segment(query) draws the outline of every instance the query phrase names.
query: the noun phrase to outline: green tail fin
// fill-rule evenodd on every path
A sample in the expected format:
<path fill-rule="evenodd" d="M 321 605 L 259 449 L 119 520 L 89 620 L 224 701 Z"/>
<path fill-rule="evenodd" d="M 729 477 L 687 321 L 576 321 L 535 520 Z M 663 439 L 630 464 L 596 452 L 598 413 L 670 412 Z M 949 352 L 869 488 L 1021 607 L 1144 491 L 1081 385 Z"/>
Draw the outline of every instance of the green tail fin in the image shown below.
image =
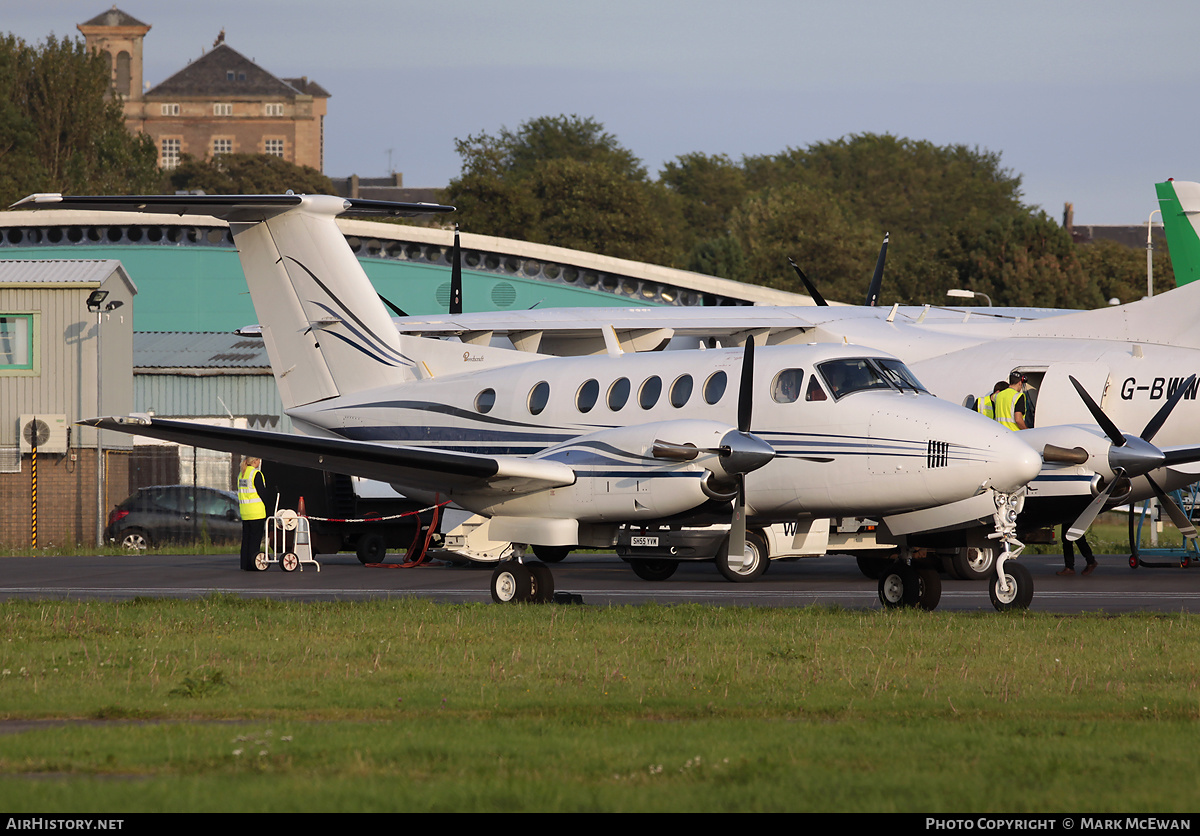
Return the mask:
<path fill-rule="evenodd" d="M 1200 234 L 1197 227 L 1200 222 L 1200 184 L 1188 182 L 1169 181 L 1155 184 L 1177 287 L 1200 279 Z"/>

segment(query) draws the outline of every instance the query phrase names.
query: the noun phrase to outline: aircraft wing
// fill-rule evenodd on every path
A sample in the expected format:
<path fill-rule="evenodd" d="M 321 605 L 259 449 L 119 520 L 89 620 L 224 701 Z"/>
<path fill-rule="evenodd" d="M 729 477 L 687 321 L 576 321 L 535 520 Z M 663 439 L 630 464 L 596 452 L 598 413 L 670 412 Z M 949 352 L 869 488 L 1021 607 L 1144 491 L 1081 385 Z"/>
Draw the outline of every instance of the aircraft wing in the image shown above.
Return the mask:
<path fill-rule="evenodd" d="M 78 196 L 66 196 L 55 193 L 38 193 L 22 199 L 9 208 L 40 209 L 49 208 L 136 212 L 145 211 L 179 215 L 198 215 L 236 221 L 278 214 L 306 202 L 306 196 L 293 194 L 277 195 L 192 195 Z M 336 201 L 342 204 L 334 214 L 350 216 L 412 216 L 453 212 L 454 206 L 422 203 L 409 203 L 319 196 L 322 202 Z"/>
<path fill-rule="evenodd" d="M 396 447 L 336 438 L 306 436 L 258 430 L 218 427 L 187 422 L 134 417 L 124 418 L 106 417 L 89 419 L 79 422 L 96 428 L 146 436 L 204 448 L 260 457 L 268 460 L 368 478 L 416 490 L 448 492 L 458 489 L 480 490 L 491 487 L 509 492 L 524 492 L 570 485 L 575 482 L 575 473 L 569 466 L 556 462 L 518 457 L 496 457 L 426 448 Z"/>

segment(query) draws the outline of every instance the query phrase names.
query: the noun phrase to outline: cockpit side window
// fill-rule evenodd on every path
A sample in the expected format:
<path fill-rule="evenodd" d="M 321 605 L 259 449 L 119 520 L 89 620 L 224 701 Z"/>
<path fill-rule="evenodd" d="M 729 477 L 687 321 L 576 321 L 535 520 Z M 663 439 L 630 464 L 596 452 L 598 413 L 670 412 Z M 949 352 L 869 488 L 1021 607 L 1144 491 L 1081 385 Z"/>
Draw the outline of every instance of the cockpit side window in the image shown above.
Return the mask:
<path fill-rule="evenodd" d="M 835 399 L 839 399 L 850 393 L 867 390 L 892 388 L 882 374 L 865 358 L 850 358 L 827 361 L 818 365 L 818 370 Z"/>
<path fill-rule="evenodd" d="M 819 401 L 826 401 L 828 397 L 818 381 L 817 376 L 814 374 L 809 376 L 809 382 L 806 393 L 805 399 L 810 402 Z"/>

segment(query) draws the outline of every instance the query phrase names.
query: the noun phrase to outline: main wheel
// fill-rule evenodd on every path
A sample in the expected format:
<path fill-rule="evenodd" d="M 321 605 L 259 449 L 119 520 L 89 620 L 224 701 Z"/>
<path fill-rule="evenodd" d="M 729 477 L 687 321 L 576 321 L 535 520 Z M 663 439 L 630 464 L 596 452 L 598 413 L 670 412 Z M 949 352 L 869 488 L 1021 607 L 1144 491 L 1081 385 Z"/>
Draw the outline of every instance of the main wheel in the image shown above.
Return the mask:
<path fill-rule="evenodd" d="M 359 537 L 356 550 L 356 554 L 360 562 L 365 565 L 381 563 L 387 554 L 387 546 L 385 538 L 380 534 L 366 534 Z"/>
<path fill-rule="evenodd" d="M 258 571 L 266 571 L 269 566 L 269 560 L 265 552 L 258 552 L 254 559 L 254 568 Z"/>
<path fill-rule="evenodd" d="M 546 565 L 539 563 L 524 564 L 531 574 L 532 584 L 531 600 L 535 603 L 549 603 L 553 601 L 554 593 L 554 583 L 552 571 Z"/>
<path fill-rule="evenodd" d="M 299 560 L 297 555 L 291 552 L 287 552 L 280 558 L 280 567 L 285 572 L 293 572 L 299 567 Z"/>
<path fill-rule="evenodd" d="M 956 550 L 952 559 L 954 566 L 954 574 L 964 580 L 983 580 L 994 575 L 995 553 L 992 548 L 967 548 Z"/>
<path fill-rule="evenodd" d="M 516 561 L 506 561 L 499 564 L 492 575 L 491 584 L 491 593 L 493 601 L 497 603 L 519 603 L 531 601 L 533 592 L 533 577 L 528 568 Z"/>
<path fill-rule="evenodd" d="M 859 569 L 862 574 L 869 579 L 875 580 L 879 580 L 893 559 L 871 555 L 856 555 L 856 562 Z"/>
<path fill-rule="evenodd" d="M 128 529 L 122 537 L 121 542 L 122 547 L 126 549 L 139 551 L 147 549 L 150 544 L 150 538 L 145 532 L 139 529 Z"/>
<path fill-rule="evenodd" d="M 1005 561 L 1004 573 L 1008 589 L 1001 590 L 999 577 L 994 577 L 989 585 L 989 593 L 993 606 L 1000 611 L 1028 609 L 1033 598 L 1033 582 L 1031 574 L 1026 567 L 1014 561 Z"/>
<path fill-rule="evenodd" d="M 918 607 L 929 612 L 935 610 L 939 603 L 942 590 L 942 584 L 940 576 L 937 572 L 931 569 L 917 569 L 919 585 Z"/>
<path fill-rule="evenodd" d="M 572 551 L 571 547 L 561 546 L 539 546 L 535 545 L 531 549 L 537 557 L 542 561 L 548 563 L 556 563 L 561 561 L 567 557 Z"/>
<path fill-rule="evenodd" d="M 878 595 L 880 602 L 888 609 L 917 606 L 920 599 L 920 580 L 917 571 L 909 565 L 901 561 L 894 561 L 879 578 Z"/>
<path fill-rule="evenodd" d="M 643 580 L 650 581 L 665 581 L 673 575 L 678 567 L 679 561 L 673 560 L 651 559 L 629 559 L 629 564 L 636 575 Z"/>
<path fill-rule="evenodd" d="M 755 532 L 747 532 L 742 554 L 738 555 L 730 542 L 729 537 L 725 539 L 716 556 L 715 560 L 718 570 L 727 580 L 737 583 L 749 582 L 755 580 L 765 572 L 769 559 L 768 548 L 764 539 Z"/>

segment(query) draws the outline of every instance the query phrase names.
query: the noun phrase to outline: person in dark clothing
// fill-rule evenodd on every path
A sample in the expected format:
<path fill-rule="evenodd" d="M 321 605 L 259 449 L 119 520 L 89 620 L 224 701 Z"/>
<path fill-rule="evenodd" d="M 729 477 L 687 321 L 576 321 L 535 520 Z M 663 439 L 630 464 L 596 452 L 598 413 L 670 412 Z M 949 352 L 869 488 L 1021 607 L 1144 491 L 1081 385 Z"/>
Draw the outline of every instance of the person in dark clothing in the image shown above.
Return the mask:
<path fill-rule="evenodd" d="M 1067 524 L 1062 524 L 1060 531 L 1060 535 L 1063 547 L 1063 552 L 1065 567 L 1055 574 L 1063 576 L 1075 574 L 1074 565 L 1075 560 L 1074 545 L 1066 536 L 1068 528 Z M 1080 536 L 1077 542 L 1080 551 L 1087 564 L 1080 574 L 1087 575 L 1096 570 L 1097 564 L 1091 548 L 1084 536 Z"/>

